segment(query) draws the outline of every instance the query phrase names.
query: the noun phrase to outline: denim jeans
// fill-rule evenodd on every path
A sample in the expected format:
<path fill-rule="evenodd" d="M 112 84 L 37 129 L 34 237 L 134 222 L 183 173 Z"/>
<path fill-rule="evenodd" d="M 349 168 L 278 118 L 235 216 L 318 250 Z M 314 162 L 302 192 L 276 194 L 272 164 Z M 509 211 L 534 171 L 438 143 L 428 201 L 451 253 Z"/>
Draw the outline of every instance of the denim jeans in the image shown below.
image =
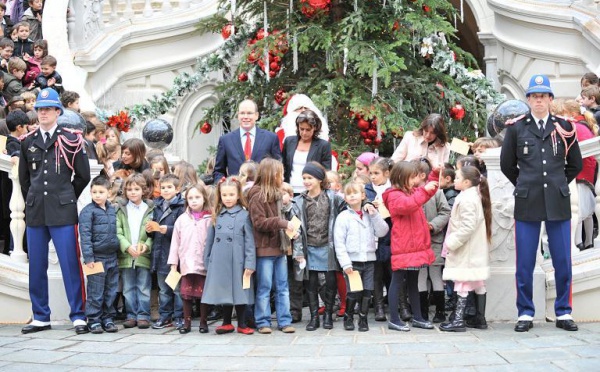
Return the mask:
<path fill-rule="evenodd" d="M 151 277 L 150 270 L 145 268 L 137 267 L 133 268 L 122 269 L 121 274 L 123 282 L 123 297 L 124 295 L 127 314 L 127 319 L 140 320 L 150 320 L 150 305 Z"/>
<path fill-rule="evenodd" d="M 159 313 L 161 319 L 166 320 L 176 318 L 183 318 L 183 304 L 179 288 L 180 288 L 179 283 L 174 291 L 165 281 L 167 275 L 157 274 L 157 277 L 159 289 Z"/>
<path fill-rule="evenodd" d="M 291 324 L 291 320 L 289 297 L 289 291 L 287 279 L 287 257 L 284 255 L 276 257 L 257 257 L 256 275 L 257 281 L 257 291 L 255 305 L 255 316 L 256 324 L 258 328 L 271 326 L 271 318 L 270 295 L 271 289 L 274 288 L 275 294 L 275 304 L 278 327 L 282 328 Z"/>
<path fill-rule="evenodd" d="M 100 323 L 105 324 L 113 321 L 116 311 L 114 304 L 116 298 L 119 282 L 119 273 L 117 257 L 115 252 L 114 257 L 106 258 L 96 257 L 94 262 L 102 262 L 104 268 L 104 272 L 87 276 L 87 296 L 85 309 L 86 315 L 89 324 Z"/>

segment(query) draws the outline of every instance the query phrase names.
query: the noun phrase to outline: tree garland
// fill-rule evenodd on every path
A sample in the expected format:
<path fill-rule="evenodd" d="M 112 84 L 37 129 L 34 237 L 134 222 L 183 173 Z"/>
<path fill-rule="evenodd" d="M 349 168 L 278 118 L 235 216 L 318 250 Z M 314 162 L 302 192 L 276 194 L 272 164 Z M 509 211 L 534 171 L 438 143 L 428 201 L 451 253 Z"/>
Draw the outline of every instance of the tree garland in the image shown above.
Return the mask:
<path fill-rule="evenodd" d="M 257 25 L 242 24 L 236 28 L 235 33 L 225 40 L 220 48 L 211 54 L 197 59 L 197 68 L 192 74 L 182 73 L 174 79 L 172 88 L 159 95 L 155 95 L 144 103 L 124 108 L 131 119 L 133 126 L 139 122 L 158 117 L 178 105 L 180 98 L 193 91 L 206 80 L 207 76 L 212 72 L 220 70 L 231 65 L 233 58 L 240 49 L 256 31 Z M 432 69 L 449 74 L 461 88 L 474 93 L 474 100 L 483 102 L 489 107 L 494 106 L 505 100 L 505 96 L 494 89 L 492 83 L 480 70 L 470 71 L 461 63 L 456 61 L 454 52 L 448 47 L 444 33 L 439 33 L 423 39 L 421 50 L 422 56 L 432 56 Z M 113 115 L 110 111 L 98 109 L 97 114 L 101 120 L 106 120 Z M 252 85 L 261 79 L 251 71 L 249 78 Z"/>

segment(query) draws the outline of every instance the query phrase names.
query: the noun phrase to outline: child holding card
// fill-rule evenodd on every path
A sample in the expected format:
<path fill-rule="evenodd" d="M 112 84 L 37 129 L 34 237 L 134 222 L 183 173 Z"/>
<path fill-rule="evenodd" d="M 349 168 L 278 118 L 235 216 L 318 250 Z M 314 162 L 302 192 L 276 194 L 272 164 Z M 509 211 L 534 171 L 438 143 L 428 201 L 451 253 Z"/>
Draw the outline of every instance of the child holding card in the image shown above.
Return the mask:
<path fill-rule="evenodd" d="M 134 173 L 125 180 L 125 195 L 127 199 L 120 202 L 117 213 L 117 234 L 120 245 L 120 250 L 118 255 L 123 285 L 123 292 L 127 314 L 127 318 L 124 324 L 124 328 L 132 328 L 136 326 L 141 329 L 146 329 L 150 327 L 150 307 L 151 273 L 150 273 L 152 238 L 148 236 L 145 229 L 146 223 L 152 219 L 154 205 L 152 201 L 143 199 L 149 193 L 146 179 L 141 173 Z"/>
<path fill-rule="evenodd" d="M 358 331 L 364 332 L 369 330 L 367 319 L 369 304 L 374 287 L 374 263 L 376 259 L 376 237 L 383 237 L 388 233 L 389 227 L 371 203 L 366 203 L 363 208 L 363 202 L 366 198 L 364 185 L 351 182 L 344 187 L 345 200 L 349 207 L 338 215 L 334 228 L 334 245 L 337 258 L 348 279 L 348 290 L 346 302 L 346 311 L 344 317 L 344 329 L 349 331 L 355 329 L 353 316 L 355 305 L 359 303 L 359 316 Z M 350 277 L 355 271 L 359 274 L 362 282 L 363 290 L 358 292 L 353 288 Z"/>
<path fill-rule="evenodd" d="M 152 326 L 153 330 L 172 326 L 174 322 L 176 328 L 180 329 L 183 325 L 183 306 L 178 287 L 174 290 L 166 284 L 165 280 L 170 270 L 168 263 L 169 254 L 174 225 L 179 216 L 184 212 L 184 201 L 179 192 L 180 181 L 178 177 L 173 174 L 165 174 L 159 178 L 160 197 L 155 200 L 155 206 L 152 220 L 145 225 L 146 230 L 153 238 L 152 260 L 151 271 L 156 272 L 159 289 L 159 318 Z"/>
<path fill-rule="evenodd" d="M 204 260 L 204 250 L 209 229 L 211 216 L 209 198 L 204 186 L 197 184 L 188 188 L 185 194 L 185 205 L 186 211 L 176 221 L 173 230 L 168 262 L 172 271 L 178 271 L 178 266 L 182 276 L 180 286 L 180 291 L 183 302 L 183 326 L 178 330 L 182 335 L 191 332 L 192 307 L 194 301 L 202 297 L 206 275 L 206 270 Z M 208 333 L 207 317 L 208 313 L 208 305 L 203 302 L 200 306 L 200 320 L 199 333 Z"/>
<path fill-rule="evenodd" d="M 105 332 L 117 332 L 119 328 L 112 322 L 116 314 L 116 310 L 114 305 L 118 287 L 119 275 L 117 257 L 117 253 L 119 249 L 119 242 L 117 235 L 116 213 L 111 203 L 107 202 L 110 183 L 104 176 L 97 176 L 91 182 L 91 188 L 92 202 L 82 209 L 79 218 L 79 231 L 81 243 L 81 250 L 87 269 L 99 269 L 100 264 L 103 268 L 103 272 L 87 275 L 87 297 L 85 311 L 88 322 L 88 327 L 91 333 L 98 334 Z"/>
<path fill-rule="evenodd" d="M 212 223 L 208 231 L 204 255 L 204 264 L 207 270 L 206 280 L 201 303 L 217 305 L 223 305 L 223 324 L 215 329 L 217 334 L 224 334 L 234 332 L 235 328 L 231 323 L 233 307 L 235 306 L 238 324 L 237 332 L 248 335 L 254 332 L 245 322 L 245 306 L 254 304 L 254 290 L 251 280 L 247 289 L 244 285 L 244 277 L 249 278 L 256 269 L 256 251 L 253 232 L 249 212 L 244 209 L 246 203 L 241 184 L 237 177 L 228 177 L 218 181 L 216 191 L 216 205 L 213 212 Z"/>

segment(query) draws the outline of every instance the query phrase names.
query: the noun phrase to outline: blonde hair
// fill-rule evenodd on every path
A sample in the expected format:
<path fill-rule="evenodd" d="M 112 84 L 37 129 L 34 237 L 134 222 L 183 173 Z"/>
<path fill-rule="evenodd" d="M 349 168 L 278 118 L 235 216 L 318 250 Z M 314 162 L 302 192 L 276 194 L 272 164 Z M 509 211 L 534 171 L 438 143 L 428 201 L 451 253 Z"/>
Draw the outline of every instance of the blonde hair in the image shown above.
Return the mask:
<path fill-rule="evenodd" d="M 501 144 L 499 140 L 495 138 L 489 137 L 481 137 L 476 139 L 472 146 L 472 149 L 478 149 L 476 148 L 482 147 L 487 149 L 492 148 L 496 148 L 501 147 Z"/>
<path fill-rule="evenodd" d="M 290 197 L 293 197 L 294 192 L 292 187 L 289 183 L 285 182 L 282 182 L 281 189 L 282 192 L 290 195 Z"/>
<path fill-rule="evenodd" d="M 580 105 L 576 100 L 572 99 L 567 100 L 563 99 L 557 99 L 552 102 L 553 113 L 557 115 L 563 116 L 569 118 L 575 118 L 580 115 Z M 587 110 L 583 115 L 585 120 L 580 122 L 586 125 L 594 135 L 594 136 L 598 136 L 599 129 L 596 121 L 593 114 Z"/>
<path fill-rule="evenodd" d="M 173 172 L 176 176 L 180 179 L 182 188 L 188 187 L 186 186 L 197 184 L 199 180 L 198 181 L 197 173 L 193 165 L 183 160 L 174 165 Z"/>
<path fill-rule="evenodd" d="M 351 181 L 345 185 L 343 191 L 345 195 L 352 193 L 360 193 L 364 194 L 365 192 L 365 186 L 363 183 L 359 182 Z"/>

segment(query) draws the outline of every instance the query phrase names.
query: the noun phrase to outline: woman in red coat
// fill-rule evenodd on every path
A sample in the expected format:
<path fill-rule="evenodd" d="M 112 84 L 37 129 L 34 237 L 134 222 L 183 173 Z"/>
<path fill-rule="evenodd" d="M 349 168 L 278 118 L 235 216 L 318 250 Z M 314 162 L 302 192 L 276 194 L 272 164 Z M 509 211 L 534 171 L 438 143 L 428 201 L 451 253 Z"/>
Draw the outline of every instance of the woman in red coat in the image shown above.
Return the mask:
<path fill-rule="evenodd" d="M 418 286 L 418 275 L 421 268 L 429 266 L 436 259 L 430 243 L 430 234 L 422 206 L 437 192 L 437 182 L 429 182 L 425 186 L 414 188 L 420 181 L 416 164 L 402 161 L 394 165 L 390 174 L 391 188 L 384 192 L 383 200 L 390 213 L 392 222 L 391 245 L 391 254 L 392 278 L 390 286 L 388 299 L 390 304 L 398 304 L 399 285 L 406 279 L 409 297 L 413 312 L 413 327 L 428 329 L 433 329 L 432 323 L 423 319 L 421 313 Z M 397 306 L 390 306 L 390 321 L 387 325 L 389 329 L 401 331 L 410 331 L 409 327 L 399 319 Z"/>

